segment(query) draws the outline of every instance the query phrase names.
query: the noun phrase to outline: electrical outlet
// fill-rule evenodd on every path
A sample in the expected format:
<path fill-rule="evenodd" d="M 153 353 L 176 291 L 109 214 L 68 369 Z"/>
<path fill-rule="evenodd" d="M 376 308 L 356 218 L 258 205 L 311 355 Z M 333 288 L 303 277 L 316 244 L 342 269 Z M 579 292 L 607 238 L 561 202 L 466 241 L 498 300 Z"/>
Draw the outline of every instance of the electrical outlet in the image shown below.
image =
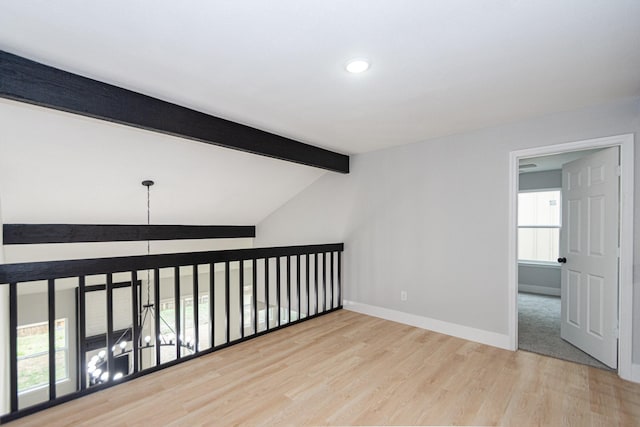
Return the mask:
<path fill-rule="evenodd" d="M 400 296 L 401 301 L 407 301 L 407 292 L 405 291 L 401 291 Z"/>

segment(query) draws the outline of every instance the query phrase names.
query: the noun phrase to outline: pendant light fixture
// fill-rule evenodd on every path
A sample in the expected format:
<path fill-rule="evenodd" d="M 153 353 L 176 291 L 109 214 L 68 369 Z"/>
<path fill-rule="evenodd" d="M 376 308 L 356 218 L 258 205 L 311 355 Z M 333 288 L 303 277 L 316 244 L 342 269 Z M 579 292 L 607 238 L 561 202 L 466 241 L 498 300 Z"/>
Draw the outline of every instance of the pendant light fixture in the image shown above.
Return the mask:
<path fill-rule="evenodd" d="M 156 315 L 160 319 L 160 324 L 164 326 L 165 332 L 155 331 L 158 336 L 158 342 L 160 346 L 172 346 L 176 344 L 192 353 L 196 352 L 194 340 L 184 342 L 162 316 L 159 310 L 151 301 L 151 283 L 150 270 L 147 268 L 146 287 L 146 303 L 142 305 L 141 310 L 138 314 L 138 333 L 133 335 L 133 325 L 129 326 L 115 342 L 111 349 L 114 359 L 113 375 L 110 375 L 106 350 L 102 350 L 88 361 L 86 372 L 89 376 L 89 386 L 105 383 L 111 380 L 117 380 L 128 374 L 131 369 L 128 356 L 133 350 L 133 344 L 127 341 L 126 337 L 130 333 L 131 337 L 139 336 L 138 342 L 139 360 L 143 360 L 142 355 L 144 351 L 148 351 L 155 347 L 155 341 L 149 333 L 142 335 L 144 330 L 151 331 Z M 144 180 L 141 184 L 147 188 L 147 226 L 150 226 L 150 187 L 154 185 L 154 180 Z M 147 255 L 150 255 L 150 241 L 147 239 Z M 149 321 L 147 326 L 147 318 Z"/>

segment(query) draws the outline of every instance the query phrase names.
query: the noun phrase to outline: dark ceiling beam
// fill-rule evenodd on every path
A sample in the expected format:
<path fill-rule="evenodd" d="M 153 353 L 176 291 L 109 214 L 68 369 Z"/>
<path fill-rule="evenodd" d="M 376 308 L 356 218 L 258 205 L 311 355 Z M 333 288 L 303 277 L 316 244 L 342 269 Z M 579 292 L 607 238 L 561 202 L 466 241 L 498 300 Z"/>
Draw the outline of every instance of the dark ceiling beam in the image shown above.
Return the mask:
<path fill-rule="evenodd" d="M 235 238 L 255 238 L 255 226 L 193 225 L 115 225 L 69 224 L 5 224 L 2 226 L 3 232 L 3 244 L 7 245 L 22 244 L 71 243 L 161 240 Z"/>
<path fill-rule="evenodd" d="M 132 91 L 55 68 L 0 50 L 0 97 L 77 114 L 220 146 L 306 165 L 343 173 L 349 173 L 349 156 L 334 152 L 210 115 Z"/>

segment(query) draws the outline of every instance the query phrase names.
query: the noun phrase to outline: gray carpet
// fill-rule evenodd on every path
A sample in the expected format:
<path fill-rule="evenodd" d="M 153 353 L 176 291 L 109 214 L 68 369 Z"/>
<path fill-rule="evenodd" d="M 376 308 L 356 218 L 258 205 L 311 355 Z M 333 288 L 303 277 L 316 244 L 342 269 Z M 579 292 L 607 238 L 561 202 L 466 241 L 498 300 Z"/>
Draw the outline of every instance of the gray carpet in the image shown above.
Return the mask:
<path fill-rule="evenodd" d="M 560 309 L 561 301 L 559 297 L 524 293 L 518 293 L 518 343 L 519 349 L 533 352 L 557 358 L 608 370 L 611 369 L 561 338 L 560 333 Z"/>

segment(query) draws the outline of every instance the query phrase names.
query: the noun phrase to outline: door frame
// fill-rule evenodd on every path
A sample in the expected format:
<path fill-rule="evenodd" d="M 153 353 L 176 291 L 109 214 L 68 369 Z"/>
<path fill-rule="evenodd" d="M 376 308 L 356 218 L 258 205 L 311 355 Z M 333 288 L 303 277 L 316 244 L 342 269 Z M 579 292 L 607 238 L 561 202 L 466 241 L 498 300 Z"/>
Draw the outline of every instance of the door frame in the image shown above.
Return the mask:
<path fill-rule="evenodd" d="M 518 349 L 518 309 L 517 298 L 518 294 L 517 225 L 517 197 L 519 185 L 519 159 L 524 158 L 536 157 L 596 148 L 620 147 L 620 197 L 619 238 L 620 243 L 619 276 L 619 306 L 618 317 L 619 329 L 618 352 L 618 375 L 623 379 L 640 382 L 640 377 L 634 378 L 632 367 L 632 330 L 633 308 L 633 246 L 634 144 L 634 134 L 619 135 L 531 148 L 513 151 L 509 155 L 509 193 L 508 238 L 508 262 L 509 348 L 514 351 Z"/>

